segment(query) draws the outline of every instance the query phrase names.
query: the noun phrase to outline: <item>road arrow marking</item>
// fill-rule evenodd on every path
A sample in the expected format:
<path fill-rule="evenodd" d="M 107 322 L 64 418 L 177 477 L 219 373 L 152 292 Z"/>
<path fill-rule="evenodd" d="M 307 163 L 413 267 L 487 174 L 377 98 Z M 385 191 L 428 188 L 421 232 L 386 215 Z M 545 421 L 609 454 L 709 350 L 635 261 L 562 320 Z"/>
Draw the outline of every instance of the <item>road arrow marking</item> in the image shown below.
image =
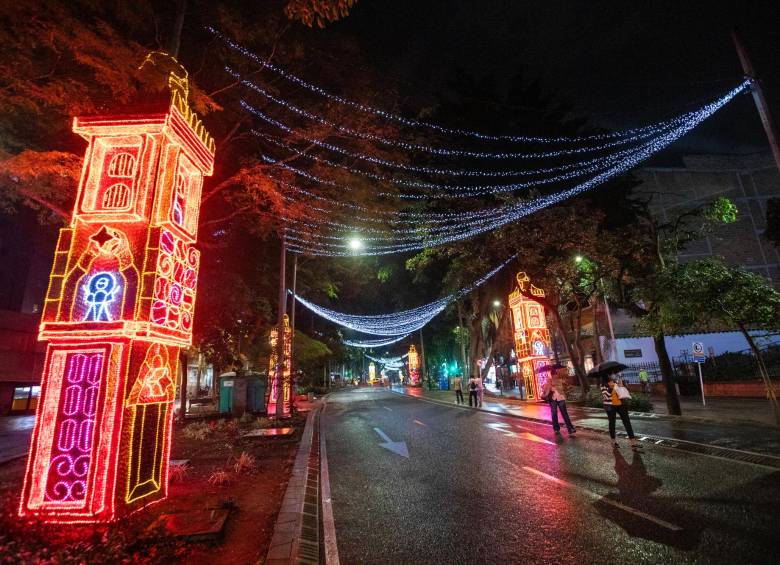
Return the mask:
<path fill-rule="evenodd" d="M 384 442 L 379 444 L 380 446 L 401 456 L 409 459 L 409 453 L 405 441 L 394 442 L 380 429 L 375 427 L 374 430 Z"/>
<path fill-rule="evenodd" d="M 524 431 L 519 433 L 508 430 L 509 424 L 498 422 L 500 423 L 493 423 L 485 424 L 485 426 L 499 432 L 508 437 L 518 437 L 532 442 L 552 445 L 556 445 L 554 443 L 532 433 Z"/>

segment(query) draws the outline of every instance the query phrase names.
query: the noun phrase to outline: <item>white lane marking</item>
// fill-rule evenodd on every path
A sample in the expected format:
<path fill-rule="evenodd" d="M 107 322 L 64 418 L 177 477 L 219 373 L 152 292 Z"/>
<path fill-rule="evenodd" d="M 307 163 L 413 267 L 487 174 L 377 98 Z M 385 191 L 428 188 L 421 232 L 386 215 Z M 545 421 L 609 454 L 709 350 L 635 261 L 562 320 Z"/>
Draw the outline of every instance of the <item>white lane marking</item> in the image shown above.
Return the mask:
<path fill-rule="evenodd" d="M 499 418 L 506 418 L 507 416 L 483 408 L 475 409 L 460 405 L 452 405 L 441 401 L 423 398 L 392 390 L 391 392 L 405 398 L 452 408 L 454 407 L 469 410 L 478 410 L 484 414 Z M 738 464 L 753 466 L 776 471 L 777 466 L 731 458 L 724 455 L 705 453 L 688 450 L 684 450 L 687 455 L 706 457 Z M 694 445 L 707 448 L 718 448 L 718 446 L 687 440 L 678 440 L 652 434 L 655 445 L 660 447 L 677 451 L 676 445 Z M 725 450 L 742 454 L 767 458 L 780 461 L 780 456 L 777 456 L 727 447 L 719 447 Z M 549 425 L 549 422 L 543 422 L 523 416 L 521 412 L 517 414 L 529 424 L 538 425 Z M 585 429 L 577 428 L 585 432 L 602 433 L 606 430 Z M 591 409 L 595 412 L 604 412 L 599 409 Z M 672 442 L 666 444 L 662 442 Z"/>
<path fill-rule="evenodd" d="M 386 406 L 383 406 L 384 409 L 390 411 L 392 411 L 392 409 Z"/>
<path fill-rule="evenodd" d="M 524 431 L 522 432 L 514 432 L 508 429 L 509 424 L 505 423 L 489 423 L 484 425 L 489 428 L 497 431 L 508 437 L 515 437 L 537 443 L 541 443 L 551 445 L 555 445 L 555 443 L 529 432 Z"/>
<path fill-rule="evenodd" d="M 320 453 L 321 465 L 320 482 L 322 501 L 325 560 L 326 565 L 339 565 L 339 557 L 337 547 L 335 524 L 333 514 L 331 492 L 329 480 L 329 470 L 326 449 L 325 435 L 321 433 L 320 440 Z"/>
<path fill-rule="evenodd" d="M 379 444 L 380 446 L 405 458 L 409 458 L 409 453 L 405 441 L 396 442 L 392 441 L 381 429 L 375 427 L 374 430 L 384 442 Z"/>
<path fill-rule="evenodd" d="M 416 420 L 413 420 L 414 423 L 420 426 L 427 427 L 427 425 L 419 420 L 415 419 Z"/>
<path fill-rule="evenodd" d="M 526 466 L 522 466 L 523 469 L 545 479 L 556 483 L 563 486 L 577 490 L 591 497 L 652 522 L 664 528 L 674 531 L 682 531 L 681 527 L 656 517 L 639 510 L 625 505 L 619 502 L 606 497 L 574 484 L 545 473 L 537 469 Z"/>

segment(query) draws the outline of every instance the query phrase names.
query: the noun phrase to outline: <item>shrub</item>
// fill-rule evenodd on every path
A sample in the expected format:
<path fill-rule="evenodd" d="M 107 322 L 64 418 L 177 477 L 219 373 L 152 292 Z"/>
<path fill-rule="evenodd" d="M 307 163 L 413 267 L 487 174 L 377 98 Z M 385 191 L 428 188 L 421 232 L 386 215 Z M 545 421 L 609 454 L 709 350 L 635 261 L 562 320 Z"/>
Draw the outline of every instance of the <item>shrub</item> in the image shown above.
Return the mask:
<path fill-rule="evenodd" d="M 204 422 L 196 422 L 186 425 L 183 431 L 185 437 L 192 439 L 201 440 L 205 440 L 212 431 L 209 425 Z"/>
<path fill-rule="evenodd" d="M 220 487 L 229 484 L 231 479 L 230 475 L 227 471 L 221 470 L 215 470 L 210 476 L 208 480 L 209 483 Z"/>
<path fill-rule="evenodd" d="M 255 458 L 246 452 L 242 452 L 240 456 L 237 459 L 233 467 L 236 474 L 239 475 L 250 472 L 255 469 L 256 465 Z"/>
<path fill-rule="evenodd" d="M 244 424 L 252 422 L 254 420 L 254 416 L 250 413 L 248 412 L 244 412 L 240 418 L 240 420 L 239 418 L 240 423 Z"/>
<path fill-rule="evenodd" d="M 623 402 L 627 403 L 629 410 L 639 412 L 653 412 L 653 405 L 648 395 L 636 393 L 632 393 L 631 399 Z M 584 405 L 591 407 L 603 408 L 603 403 L 600 388 L 592 387 L 589 392 Z"/>
<path fill-rule="evenodd" d="M 185 480 L 189 475 L 191 468 L 188 462 L 181 463 L 174 463 L 169 466 L 169 478 L 170 482 L 180 482 Z"/>

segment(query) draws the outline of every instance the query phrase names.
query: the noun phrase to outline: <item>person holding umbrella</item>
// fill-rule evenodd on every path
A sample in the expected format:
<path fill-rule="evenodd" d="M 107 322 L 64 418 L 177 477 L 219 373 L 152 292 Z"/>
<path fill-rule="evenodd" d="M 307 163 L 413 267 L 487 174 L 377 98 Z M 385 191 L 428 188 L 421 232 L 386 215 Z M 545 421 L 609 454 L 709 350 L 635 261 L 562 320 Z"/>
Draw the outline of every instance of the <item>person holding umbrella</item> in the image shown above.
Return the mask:
<path fill-rule="evenodd" d="M 609 434 L 614 446 L 619 447 L 616 437 L 616 420 L 619 415 L 628 435 L 631 449 L 635 450 L 642 449 L 635 438 L 628 411 L 627 400 L 631 399 L 628 390 L 623 386 L 622 382 L 618 377 L 619 372 L 627 367 L 617 362 L 609 361 L 601 364 L 592 370 L 588 375 L 598 374 L 601 380 L 600 385 L 602 400 L 609 421 Z"/>
<path fill-rule="evenodd" d="M 551 378 L 546 381 L 542 389 L 542 398 L 546 400 L 550 406 L 553 429 L 556 434 L 560 434 L 560 426 L 558 418 L 558 411 L 560 410 L 569 435 L 575 434 L 576 430 L 570 419 L 566 404 L 566 399 L 564 391 L 564 384 L 565 380 L 568 376 L 568 370 L 560 364 L 553 364 L 542 368 L 550 371 Z"/>

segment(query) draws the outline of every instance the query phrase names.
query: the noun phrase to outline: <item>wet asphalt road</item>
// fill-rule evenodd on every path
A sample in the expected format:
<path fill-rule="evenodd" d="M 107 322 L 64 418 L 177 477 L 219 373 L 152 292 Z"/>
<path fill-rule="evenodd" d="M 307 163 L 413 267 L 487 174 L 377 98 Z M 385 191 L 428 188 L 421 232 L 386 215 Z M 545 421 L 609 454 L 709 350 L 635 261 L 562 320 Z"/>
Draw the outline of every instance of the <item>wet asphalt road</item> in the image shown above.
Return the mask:
<path fill-rule="evenodd" d="M 621 450 L 613 450 L 605 435 L 583 433 L 557 440 L 550 426 L 427 402 L 377 389 L 354 389 L 329 395 L 320 421 L 326 443 L 338 550 L 341 564 L 376 563 L 776 563 L 780 562 L 780 472 L 764 467 L 651 446 L 641 455 L 634 454 L 623 439 Z M 394 442 L 405 441 L 410 457 L 406 458 L 380 446 L 383 440 L 374 428 L 378 428 Z"/>

